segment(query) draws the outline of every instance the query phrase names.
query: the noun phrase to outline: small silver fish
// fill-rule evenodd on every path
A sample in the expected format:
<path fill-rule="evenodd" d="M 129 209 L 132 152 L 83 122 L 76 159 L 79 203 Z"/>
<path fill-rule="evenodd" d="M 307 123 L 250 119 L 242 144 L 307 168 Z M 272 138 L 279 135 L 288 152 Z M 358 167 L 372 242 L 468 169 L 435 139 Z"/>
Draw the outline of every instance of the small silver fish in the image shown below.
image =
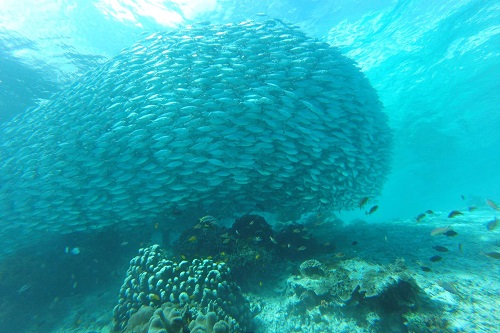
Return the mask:
<path fill-rule="evenodd" d="M 32 287 L 31 286 L 30 284 L 26 284 L 22 286 L 17 292 L 18 294 L 22 294 L 23 293 Z"/>

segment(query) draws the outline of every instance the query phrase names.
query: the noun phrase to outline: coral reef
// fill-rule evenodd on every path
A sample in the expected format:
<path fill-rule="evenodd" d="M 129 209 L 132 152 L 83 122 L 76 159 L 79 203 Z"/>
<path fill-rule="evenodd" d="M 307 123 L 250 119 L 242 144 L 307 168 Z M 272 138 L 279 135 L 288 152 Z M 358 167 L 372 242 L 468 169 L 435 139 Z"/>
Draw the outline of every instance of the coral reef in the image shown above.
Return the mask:
<path fill-rule="evenodd" d="M 226 322 L 233 332 L 245 331 L 251 324 L 251 315 L 248 303 L 241 293 L 240 288 L 231 278 L 230 270 L 224 262 L 217 263 L 209 259 L 202 260 L 194 259 L 191 263 L 187 261 L 177 263 L 166 259 L 158 244 L 138 251 L 140 255 L 132 259 L 124 282 L 121 288 L 118 305 L 114 309 L 114 330 L 118 332 L 124 332 L 128 322 L 134 318 L 132 322 L 139 321 L 133 316 L 138 314 L 142 306 L 147 306 L 157 309 L 167 303 L 171 303 L 173 308 L 184 313 L 182 321 L 186 323 L 200 313 L 214 312 L 218 319 Z M 155 325 L 160 327 L 161 322 L 165 326 L 170 317 L 165 313 L 161 314 L 156 310 L 153 316 Z M 170 316 L 174 313 L 170 312 Z"/>
<path fill-rule="evenodd" d="M 181 313 L 174 308 L 167 306 L 166 307 L 157 309 L 149 321 L 149 327 L 147 333 L 183 333 L 183 319 Z"/>
<path fill-rule="evenodd" d="M 317 276 L 321 276 L 325 275 L 325 271 L 322 264 L 317 260 L 313 259 L 312 260 L 308 260 L 304 262 L 301 264 L 299 269 L 301 274 L 304 276 L 312 277 Z"/>
<path fill-rule="evenodd" d="M 213 311 L 209 311 L 205 314 L 199 312 L 195 315 L 195 310 L 186 306 L 181 307 L 172 303 L 165 303 L 159 308 L 155 309 L 149 306 L 143 306 L 135 313 L 131 316 L 125 329 L 124 333 L 180 333 L 184 332 L 197 333 L 231 333 L 230 326 L 226 321 L 218 319 L 218 315 Z"/>
<path fill-rule="evenodd" d="M 321 244 L 316 238 L 312 236 L 304 225 L 296 224 L 288 224 L 275 231 L 269 223 L 261 216 L 248 214 L 236 219 L 231 228 L 220 226 L 213 220 L 201 221 L 193 227 L 185 230 L 174 247 L 175 254 L 182 258 L 192 259 L 202 257 L 207 257 L 217 260 L 226 262 L 231 268 L 234 280 L 247 291 L 259 285 L 259 281 L 265 276 L 267 280 L 271 280 L 283 271 L 283 264 L 285 260 L 304 260 L 331 250 L 335 247 L 331 244 Z"/>
<path fill-rule="evenodd" d="M 128 321 L 125 329 L 125 333 L 138 333 L 147 332 L 149 326 L 149 322 L 151 318 L 155 312 L 155 308 L 148 306 L 142 306 L 137 312 L 132 315 Z"/>
<path fill-rule="evenodd" d="M 436 321 L 436 314 L 440 311 L 425 296 L 415 279 L 407 271 L 404 263 L 401 259 L 392 264 L 383 266 L 353 259 L 343 261 L 329 267 L 316 260 L 308 260 L 300 265 L 300 275 L 289 278 L 287 283 L 288 311 L 291 315 L 290 320 L 290 325 L 296 328 L 313 323 L 318 330 L 331 330 L 335 324 L 329 318 L 332 313 L 353 320 L 360 329 L 364 328 L 382 332 L 408 332 L 408 321 L 411 320 L 411 327 L 417 331 L 432 332 L 428 328 L 429 324 L 444 329 L 446 325 L 446 321 Z M 418 312 L 419 321 L 415 319 Z"/>
<path fill-rule="evenodd" d="M 217 317 L 215 312 L 209 312 L 205 315 L 201 315 L 203 314 L 198 315 L 196 319 L 189 324 L 190 333 L 230 333 L 229 325 L 224 321 L 217 321 Z"/>

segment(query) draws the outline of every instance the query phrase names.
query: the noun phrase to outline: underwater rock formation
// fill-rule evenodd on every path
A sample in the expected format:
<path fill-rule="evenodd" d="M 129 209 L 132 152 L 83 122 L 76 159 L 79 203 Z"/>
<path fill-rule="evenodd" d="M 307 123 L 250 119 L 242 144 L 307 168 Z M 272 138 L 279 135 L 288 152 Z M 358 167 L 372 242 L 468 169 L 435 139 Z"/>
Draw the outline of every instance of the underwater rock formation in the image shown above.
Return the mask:
<path fill-rule="evenodd" d="M 154 320 L 154 327 L 170 326 L 175 327 L 181 323 L 187 326 L 187 322 L 184 317 L 194 318 L 203 313 L 213 312 L 217 319 L 225 321 L 232 332 L 244 332 L 251 322 L 251 316 L 248 303 L 241 293 L 240 289 L 231 279 L 230 270 L 225 263 L 216 263 L 211 260 L 194 260 L 190 263 L 186 261 L 176 263 L 166 259 L 158 244 L 139 251 L 139 255 L 131 260 L 124 283 L 121 288 L 118 305 L 114 309 L 114 331 L 123 333 L 131 319 L 133 323 L 139 321 L 136 314 L 146 311 L 143 306 L 158 308 L 166 303 L 173 304 L 168 309 L 156 310 L 153 316 Z"/>
<path fill-rule="evenodd" d="M 444 329 L 446 325 L 446 320 L 437 320 L 438 314 L 441 310 L 427 299 L 416 281 L 406 269 L 403 261 L 398 261 L 394 264 L 382 266 L 358 260 L 346 260 L 331 266 L 325 265 L 316 260 L 308 260 L 301 265 L 301 275 L 290 277 L 287 282 L 288 308 L 290 315 L 288 325 L 289 330 L 313 329 L 321 331 L 334 331 L 337 324 L 333 318 L 339 315 L 354 320 L 361 331 L 398 332 L 416 331 L 421 332 L 430 332 L 435 328 Z M 435 327 L 425 327 L 425 323 L 432 322 Z M 331 319 L 327 314 L 334 314 Z M 420 318 L 419 322 L 414 318 Z"/>
<path fill-rule="evenodd" d="M 247 291 L 254 289 L 265 276 L 267 281 L 282 274 L 282 267 L 286 261 L 295 261 L 310 258 L 333 250 L 334 244 L 322 244 L 306 230 L 306 226 L 295 224 L 288 224 L 275 231 L 271 226 L 261 215 L 248 214 L 236 219 L 230 228 L 219 225 L 212 220 L 199 222 L 191 228 L 185 230 L 174 245 L 174 254 L 180 258 L 189 259 L 204 257 L 226 262 L 231 269 L 233 279 L 243 288 Z"/>
<path fill-rule="evenodd" d="M 292 216 L 321 207 L 338 210 L 355 208 L 361 197 L 378 195 L 388 173 L 391 133 L 376 92 L 354 63 L 328 44 L 309 38 L 297 29 L 278 20 L 268 20 L 261 22 L 246 21 L 239 24 L 215 25 L 203 23 L 164 33 L 155 33 L 122 52 L 101 67 L 83 76 L 65 90 L 1 128 L 0 159 L 0 218 L 4 223 L 2 232 L 14 235 L 17 243 L 30 240 L 23 230 L 42 229 L 49 232 L 71 232 L 113 225 L 123 228 L 149 221 L 162 213 L 174 210 L 201 211 L 228 216 L 232 212 L 248 211 L 257 204 L 265 210 Z"/>

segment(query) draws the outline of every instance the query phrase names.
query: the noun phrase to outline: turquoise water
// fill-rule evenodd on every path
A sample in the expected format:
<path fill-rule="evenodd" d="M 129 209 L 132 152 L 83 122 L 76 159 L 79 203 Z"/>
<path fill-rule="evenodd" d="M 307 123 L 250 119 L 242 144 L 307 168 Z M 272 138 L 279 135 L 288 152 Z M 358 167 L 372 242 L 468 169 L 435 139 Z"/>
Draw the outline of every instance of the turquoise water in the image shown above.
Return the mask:
<path fill-rule="evenodd" d="M 134 282 L 120 288 L 126 275 L 157 274 L 145 266 L 126 268 L 139 249 L 159 243 L 169 261 L 206 259 L 229 264 L 252 309 L 264 305 L 264 310 L 253 314 L 256 325 L 248 325 L 244 315 L 221 303 L 213 303 L 245 327 L 242 331 L 281 332 L 367 331 L 388 332 L 424 331 L 413 318 L 428 318 L 424 304 L 411 311 L 403 307 L 382 314 L 371 310 L 381 304 L 360 301 L 351 312 L 341 312 L 334 291 L 320 299 L 298 291 L 312 278 L 298 268 L 305 259 L 313 259 L 349 272 L 348 278 L 363 285 L 380 283 L 352 272 L 379 270 L 378 265 L 392 265 L 399 258 L 405 259 L 408 272 L 417 276 L 415 283 L 401 278 L 429 297 L 412 301 L 419 304 L 430 300 L 449 322 L 427 326 L 445 331 L 490 331 L 500 322 L 494 310 L 499 287 L 493 280 L 499 264 L 489 253 L 498 253 L 498 228 L 485 226 L 499 215 L 485 200 L 500 203 L 500 154 L 499 39 L 500 5 L 492 1 L 297 1 L 175 1 L 100 1 L 30 2 L 5 1 L 0 4 L 0 192 L 2 196 L 0 218 L 0 332 L 109 332 L 117 299 L 134 300 Z M 458 236 L 429 237 L 432 229 L 449 226 Z M 149 300 L 156 307 L 163 303 L 161 282 L 158 286 Z M 249 213 L 265 216 L 265 223 L 254 217 L 239 223 L 234 221 Z M 134 314 L 118 307 L 120 321 Z M 157 60 L 169 47 L 171 62 Z M 445 246 L 452 253 L 438 253 L 431 246 Z M 338 279 L 337 273 L 325 273 L 322 280 Z M 452 219 L 446 217 L 454 209 L 463 214 Z M 416 222 L 416 216 L 429 210 L 423 218 Z M 442 260 L 428 262 L 436 253 Z M 404 287 L 394 292 L 404 298 Z M 189 43 L 176 43 L 189 35 Z M 295 282 L 286 279 L 303 274 Z M 369 201 L 358 209 L 364 196 Z M 385 272 L 399 271 L 391 266 Z M 448 286 L 452 281 L 458 292 Z"/>

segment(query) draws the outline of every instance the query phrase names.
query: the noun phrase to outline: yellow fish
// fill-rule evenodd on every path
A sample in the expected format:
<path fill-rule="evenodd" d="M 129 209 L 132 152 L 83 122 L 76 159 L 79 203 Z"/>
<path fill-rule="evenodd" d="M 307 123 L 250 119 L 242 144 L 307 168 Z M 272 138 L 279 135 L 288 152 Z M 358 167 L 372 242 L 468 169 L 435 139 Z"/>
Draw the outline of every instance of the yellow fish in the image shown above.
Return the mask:
<path fill-rule="evenodd" d="M 197 238 L 196 236 L 192 236 L 187 240 L 190 242 L 194 242 L 198 239 Z"/>

